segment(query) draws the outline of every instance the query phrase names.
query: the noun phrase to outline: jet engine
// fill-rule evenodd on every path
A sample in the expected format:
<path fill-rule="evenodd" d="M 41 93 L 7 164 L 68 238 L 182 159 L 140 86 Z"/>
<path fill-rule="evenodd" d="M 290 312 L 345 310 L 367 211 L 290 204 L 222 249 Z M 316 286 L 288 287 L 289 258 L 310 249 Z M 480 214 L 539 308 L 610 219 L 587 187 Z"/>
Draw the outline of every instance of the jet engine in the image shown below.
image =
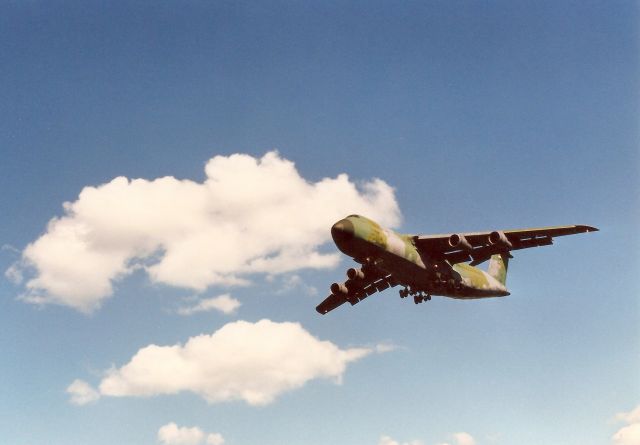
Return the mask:
<path fill-rule="evenodd" d="M 489 237 L 489 241 L 491 245 L 495 245 L 502 246 L 506 247 L 510 249 L 513 247 L 505 235 L 502 231 L 494 231 L 490 233 Z"/>
<path fill-rule="evenodd" d="M 463 235 L 456 234 L 452 234 L 449 238 L 448 240 L 448 244 L 453 248 L 465 250 L 471 250 L 472 248 L 471 244 L 469 243 Z"/>
<path fill-rule="evenodd" d="M 344 284 L 334 283 L 330 286 L 331 293 L 338 296 L 339 295 L 346 295 L 349 293 L 348 289 Z"/>
<path fill-rule="evenodd" d="M 363 271 L 361 269 L 349 268 L 347 271 L 347 277 L 351 280 L 360 279 L 360 280 L 364 279 L 365 275 Z"/>

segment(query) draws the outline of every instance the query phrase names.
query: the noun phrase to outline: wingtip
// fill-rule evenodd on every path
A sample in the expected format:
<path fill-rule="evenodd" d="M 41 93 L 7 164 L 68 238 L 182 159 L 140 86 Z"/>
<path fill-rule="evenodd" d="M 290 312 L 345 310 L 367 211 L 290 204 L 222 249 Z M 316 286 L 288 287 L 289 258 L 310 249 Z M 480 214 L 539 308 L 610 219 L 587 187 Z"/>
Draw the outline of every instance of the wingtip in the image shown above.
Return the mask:
<path fill-rule="evenodd" d="M 578 227 L 584 232 L 588 233 L 589 232 L 596 232 L 600 230 L 599 228 L 591 226 L 584 225 L 580 225 L 576 227 Z"/>

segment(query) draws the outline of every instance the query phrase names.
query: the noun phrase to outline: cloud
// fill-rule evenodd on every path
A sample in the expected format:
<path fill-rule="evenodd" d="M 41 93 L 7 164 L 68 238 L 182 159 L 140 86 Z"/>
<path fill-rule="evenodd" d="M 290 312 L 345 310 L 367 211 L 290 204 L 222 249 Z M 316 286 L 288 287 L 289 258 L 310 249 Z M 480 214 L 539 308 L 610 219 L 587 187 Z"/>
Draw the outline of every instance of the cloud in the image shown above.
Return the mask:
<path fill-rule="evenodd" d="M 223 445 L 225 442 L 225 440 L 221 434 L 217 433 L 211 433 L 207 435 L 207 437 L 206 441 L 207 445 Z"/>
<path fill-rule="evenodd" d="M 318 293 L 318 289 L 305 283 L 303 279 L 297 274 L 283 276 L 282 283 L 282 287 L 275 293 L 280 294 L 284 294 L 289 293 L 295 290 L 299 291 L 306 295 L 311 296 L 316 296 Z"/>
<path fill-rule="evenodd" d="M 382 436 L 381 436 L 379 440 L 378 445 L 424 445 L 424 442 L 423 442 L 419 440 L 413 440 L 409 442 L 403 442 L 401 443 L 395 440 L 388 436 L 384 435 Z"/>
<path fill-rule="evenodd" d="M 100 394 L 92 387 L 86 382 L 79 379 L 76 379 L 67 387 L 66 392 L 71 395 L 71 403 L 79 406 L 91 403 L 96 401 L 100 398 Z"/>
<path fill-rule="evenodd" d="M 188 306 L 183 306 L 177 309 L 178 314 L 187 316 L 196 313 L 210 311 L 215 309 L 227 315 L 235 313 L 237 309 L 241 306 L 241 303 L 236 299 L 227 294 L 224 294 L 217 297 L 201 299 L 196 301 L 195 303 Z"/>
<path fill-rule="evenodd" d="M 612 438 L 614 445 L 640 445 L 640 423 L 633 423 L 622 428 L 614 434 Z"/>
<path fill-rule="evenodd" d="M 399 348 L 398 347 L 397 345 L 391 343 L 387 343 L 383 342 L 376 345 L 375 346 L 375 351 L 378 353 L 384 353 L 394 351 Z"/>
<path fill-rule="evenodd" d="M 204 435 L 203 431 L 197 427 L 178 427 L 173 421 L 161 427 L 158 431 L 157 437 L 159 442 L 169 445 L 198 445 L 203 442 Z"/>
<path fill-rule="evenodd" d="M 225 441 L 224 437 L 219 433 L 208 433 L 205 440 L 205 433 L 198 427 L 179 427 L 175 422 L 171 422 L 159 428 L 157 436 L 158 441 L 167 445 L 199 445 L 203 443 L 203 441 L 208 445 L 223 445 Z"/>
<path fill-rule="evenodd" d="M 355 185 L 346 174 L 313 182 L 302 178 L 293 163 L 283 158 L 276 152 L 269 152 L 259 159 L 246 155 L 216 156 L 208 161 L 205 168 L 206 178 L 203 183 L 167 177 L 152 180 L 118 177 L 105 184 L 84 187 L 76 201 L 63 203 L 64 215 L 50 220 L 45 233 L 26 247 L 16 267 L 31 271 L 22 299 L 30 303 L 66 305 L 84 312 L 91 312 L 113 293 L 113 285 L 137 269 L 144 270 L 153 282 L 201 291 L 212 285 L 233 285 L 246 283 L 248 275 L 258 273 L 277 274 L 307 268 L 335 267 L 340 257 L 336 254 L 323 254 L 317 249 L 329 239 L 329 228 L 332 223 L 350 213 L 361 213 L 376 219 L 383 225 L 394 226 L 399 223 L 400 214 L 392 187 L 378 178 Z"/>
<path fill-rule="evenodd" d="M 453 433 L 453 438 L 454 440 L 457 445 L 475 445 L 475 440 L 469 433 L 463 432 Z"/>
<path fill-rule="evenodd" d="M 628 423 L 640 423 L 640 405 L 628 412 L 622 412 L 615 415 L 616 420 L 622 421 Z"/>
<path fill-rule="evenodd" d="M 19 254 L 21 253 L 20 250 L 9 244 L 4 244 L 0 247 L 0 251 L 6 251 L 10 252 L 14 254 Z"/>
<path fill-rule="evenodd" d="M 254 406 L 265 405 L 272 402 L 281 394 L 301 387 L 312 379 L 329 379 L 339 384 L 348 364 L 358 360 L 374 352 L 374 348 L 357 348 L 341 349 L 333 343 L 315 338 L 298 323 L 285 322 L 279 323 L 264 319 L 255 323 L 240 321 L 229 323 L 210 335 L 205 334 L 189 338 L 184 345 L 163 346 L 151 345 L 141 348 L 126 365 L 108 370 L 98 386 L 101 396 L 124 397 L 144 397 L 191 392 L 203 397 L 208 403 L 216 403 L 240 400 Z"/>
<path fill-rule="evenodd" d="M 5 271 L 5 275 L 8 280 L 14 284 L 18 285 L 22 283 L 24 278 L 23 277 L 22 267 L 21 267 L 19 262 L 13 264 Z"/>
<path fill-rule="evenodd" d="M 612 443 L 615 445 L 640 445 L 640 405 L 639 405 L 628 413 L 619 413 L 615 416 L 617 420 L 627 423 L 627 425 L 619 429 L 612 437 Z"/>
<path fill-rule="evenodd" d="M 451 435 L 452 440 L 454 445 L 474 445 L 476 444 L 475 440 L 469 433 L 463 432 L 458 432 Z M 440 445 L 450 445 L 447 443 L 441 443 Z"/>

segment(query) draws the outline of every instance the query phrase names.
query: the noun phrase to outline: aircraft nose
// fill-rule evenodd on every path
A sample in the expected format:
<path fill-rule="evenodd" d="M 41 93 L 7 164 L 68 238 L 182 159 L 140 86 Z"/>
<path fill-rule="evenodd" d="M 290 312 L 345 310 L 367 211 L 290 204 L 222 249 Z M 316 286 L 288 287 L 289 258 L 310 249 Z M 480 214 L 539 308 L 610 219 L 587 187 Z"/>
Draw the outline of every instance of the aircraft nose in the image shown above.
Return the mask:
<path fill-rule="evenodd" d="M 331 234 L 334 241 L 338 247 L 342 249 L 354 236 L 354 226 L 352 222 L 347 219 L 342 219 L 333 225 L 331 229 Z"/>

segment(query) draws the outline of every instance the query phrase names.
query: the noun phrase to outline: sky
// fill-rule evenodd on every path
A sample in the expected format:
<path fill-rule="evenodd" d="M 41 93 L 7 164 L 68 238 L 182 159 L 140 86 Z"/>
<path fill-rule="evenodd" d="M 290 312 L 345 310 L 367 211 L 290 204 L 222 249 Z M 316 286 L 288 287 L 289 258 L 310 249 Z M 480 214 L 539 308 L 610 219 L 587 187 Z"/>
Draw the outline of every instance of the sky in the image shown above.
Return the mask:
<path fill-rule="evenodd" d="M 640 444 L 640 244 L 637 230 L 640 219 L 640 7 L 635 1 L 401 2 L 376 1 L 48 2 L 6 1 L 0 5 L 0 337 L 0 426 L 4 444 L 182 444 L 513 445 L 623 445 Z M 353 263 L 332 245 L 330 224 L 351 213 L 360 213 L 402 233 L 444 233 L 575 224 L 596 225 L 600 232 L 557 239 L 554 246 L 517 252 L 509 266 L 507 298 L 467 301 L 439 298 L 417 306 L 391 289 L 321 317 L 314 308 Z"/>

